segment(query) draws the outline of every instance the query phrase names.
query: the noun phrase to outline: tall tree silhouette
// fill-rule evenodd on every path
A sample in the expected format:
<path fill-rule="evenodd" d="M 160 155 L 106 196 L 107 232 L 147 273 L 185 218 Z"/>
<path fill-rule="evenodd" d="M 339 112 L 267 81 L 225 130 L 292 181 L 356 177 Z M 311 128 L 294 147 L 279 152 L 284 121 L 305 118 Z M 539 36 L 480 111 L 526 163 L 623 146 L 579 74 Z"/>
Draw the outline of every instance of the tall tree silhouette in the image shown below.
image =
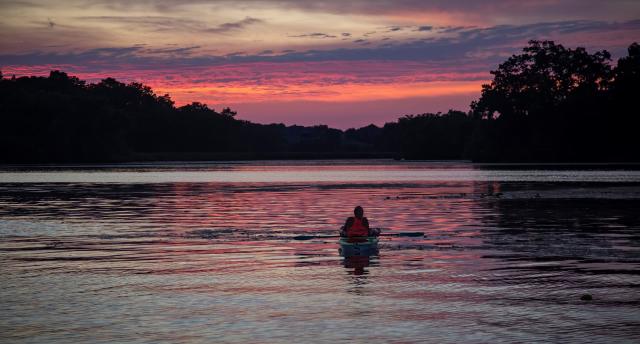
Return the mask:
<path fill-rule="evenodd" d="M 590 55 L 584 48 L 568 49 L 551 41 L 529 41 L 529 46 L 523 49 L 524 54 L 514 55 L 499 65 L 498 69 L 490 72 L 494 77 L 491 83 L 482 86 L 481 98 L 476 102 L 472 102 L 472 110 L 477 114 L 487 118 L 493 118 L 496 114 L 506 118 L 544 115 L 549 110 L 560 106 L 571 97 L 582 97 L 595 94 L 602 90 L 606 90 L 612 76 L 611 69 L 607 62 L 610 58 L 610 54 L 606 51 L 600 51 Z"/>
<path fill-rule="evenodd" d="M 640 156 L 640 142 L 637 138 L 640 127 L 640 106 L 638 102 L 638 95 L 640 95 L 640 44 L 634 43 L 628 47 L 628 56 L 619 59 L 616 67 L 614 71 L 614 80 L 611 86 L 611 99 L 612 109 L 610 119 L 613 122 L 612 129 L 613 134 L 612 141 L 615 146 L 610 153 L 618 160 L 625 160 L 629 157 L 636 157 Z"/>
<path fill-rule="evenodd" d="M 521 54 L 512 56 L 491 73 L 494 77 L 491 83 L 483 86 L 480 99 L 471 105 L 475 118 L 488 120 L 490 124 L 479 125 L 480 134 L 475 134 L 470 151 L 472 156 L 477 159 L 515 161 L 576 161 L 609 160 L 609 139 L 615 134 L 607 123 L 611 116 L 606 115 L 612 111 L 609 101 L 609 91 L 614 75 L 609 64 L 610 54 L 606 51 L 600 51 L 590 54 L 583 48 L 570 49 L 550 41 L 530 41 Z"/>

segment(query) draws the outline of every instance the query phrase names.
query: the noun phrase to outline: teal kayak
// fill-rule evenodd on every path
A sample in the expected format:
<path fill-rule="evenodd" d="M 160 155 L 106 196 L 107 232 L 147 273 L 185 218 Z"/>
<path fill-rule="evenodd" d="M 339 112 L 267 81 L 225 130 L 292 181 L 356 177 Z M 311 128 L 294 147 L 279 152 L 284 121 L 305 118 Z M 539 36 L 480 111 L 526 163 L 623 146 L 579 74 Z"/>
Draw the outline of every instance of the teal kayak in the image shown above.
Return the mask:
<path fill-rule="evenodd" d="M 342 255 L 349 256 L 372 255 L 377 254 L 378 250 L 378 237 L 355 237 L 350 238 L 342 237 L 339 240 L 340 248 L 340 252 Z"/>
<path fill-rule="evenodd" d="M 345 237 L 341 237 L 338 243 L 342 246 L 358 247 L 361 246 L 373 246 L 378 244 L 378 237 L 355 237 L 349 238 Z"/>

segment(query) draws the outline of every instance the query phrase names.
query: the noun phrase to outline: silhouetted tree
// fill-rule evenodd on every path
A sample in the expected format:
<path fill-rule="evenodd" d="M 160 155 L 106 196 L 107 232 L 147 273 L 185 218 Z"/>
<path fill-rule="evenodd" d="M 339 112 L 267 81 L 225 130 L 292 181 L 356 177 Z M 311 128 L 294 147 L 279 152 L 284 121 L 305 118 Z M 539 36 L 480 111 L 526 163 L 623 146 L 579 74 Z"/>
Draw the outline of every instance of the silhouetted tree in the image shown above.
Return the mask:
<path fill-rule="evenodd" d="M 223 109 L 221 112 L 221 115 L 232 118 L 236 116 L 237 112 L 235 111 L 233 111 L 228 107 L 224 108 Z"/>
<path fill-rule="evenodd" d="M 482 86 L 482 94 L 480 99 L 472 104 L 472 110 L 477 114 L 481 114 L 483 118 L 493 118 L 496 114 L 503 117 L 518 117 L 544 115 L 550 109 L 556 108 L 573 96 L 583 96 L 593 94 L 605 89 L 611 80 L 611 70 L 607 62 L 610 58 L 610 54 L 606 51 L 600 51 L 590 55 L 584 48 L 568 49 L 551 41 L 530 41 L 528 46 L 523 49 L 524 54 L 514 55 L 499 65 L 498 69 L 490 72 L 494 77 L 491 83 Z"/>
<path fill-rule="evenodd" d="M 616 111 L 610 102 L 610 88 L 615 78 L 609 63 L 610 55 L 606 50 L 590 54 L 583 48 L 569 49 L 550 41 L 531 41 L 521 54 L 510 57 L 495 70 L 490 73 L 495 76 L 490 84 L 484 85 L 480 99 L 471 105 L 475 118 L 487 120 L 489 124 L 479 124 L 467 151 L 473 159 L 513 161 L 612 161 L 612 140 L 617 134 L 612 124 L 614 117 L 611 112 Z"/>
<path fill-rule="evenodd" d="M 611 141 L 613 145 L 610 150 L 612 158 L 620 161 L 625 160 L 640 160 L 640 144 L 637 138 L 640 122 L 638 96 L 640 93 L 640 44 L 634 43 L 628 47 L 628 56 L 619 59 L 616 67 L 614 70 L 614 80 L 611 86 L 611 112 L 608 117 L 608 121 L 611 122 L 611 129 L 612 134 Z"/>

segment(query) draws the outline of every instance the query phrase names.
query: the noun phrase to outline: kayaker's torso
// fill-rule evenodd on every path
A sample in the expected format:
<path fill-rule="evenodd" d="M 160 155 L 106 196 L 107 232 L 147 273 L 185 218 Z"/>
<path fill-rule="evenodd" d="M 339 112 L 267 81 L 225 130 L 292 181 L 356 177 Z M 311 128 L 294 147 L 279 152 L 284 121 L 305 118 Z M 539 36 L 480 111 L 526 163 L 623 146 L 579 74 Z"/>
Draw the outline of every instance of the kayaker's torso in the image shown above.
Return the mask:
<path fill-rule="evenodd" d="M 367 218 L 365 217 L 360 218 L 356 217 L 351 217 L 347 219 L 346 227 L 346 233 L 348 237 L 364 237 L 369 235 L 369 226 Z"/>

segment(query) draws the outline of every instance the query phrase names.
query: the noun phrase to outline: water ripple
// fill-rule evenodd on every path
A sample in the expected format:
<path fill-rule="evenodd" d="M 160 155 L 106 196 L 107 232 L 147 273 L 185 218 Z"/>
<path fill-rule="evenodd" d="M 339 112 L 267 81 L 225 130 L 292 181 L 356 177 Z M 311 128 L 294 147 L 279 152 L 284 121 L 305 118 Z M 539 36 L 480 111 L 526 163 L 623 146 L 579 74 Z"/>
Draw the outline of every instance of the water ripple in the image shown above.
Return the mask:
<path fill-rule="evenodd" d="M 640 300 L 640 178 L 638 172 L 564 169 L 484 169 L 474 165 L 437 163 L 361 163 L 333 164 L 322 162 L 313 164 L 287 163 L 97 167 L 90 171 L 82 167 L 0 172 L 0 248 L 2 283 L 0 290 L 0 330 L 8 342 L 285 342 L 296 341 L 325 342 L 345 341 L 398 342 L 632 342 L 640 336 L 640 323 L 637 310 Z M 372 225 L 386 233 L 372 256 L 340 256 L 336 233 L 356 203 L 363 206 Z M 405 232 L 423 232 L 423 236 L 396 235 Z M 580 300 L 585 293 L 593 296 L 591 301 Z"/>

